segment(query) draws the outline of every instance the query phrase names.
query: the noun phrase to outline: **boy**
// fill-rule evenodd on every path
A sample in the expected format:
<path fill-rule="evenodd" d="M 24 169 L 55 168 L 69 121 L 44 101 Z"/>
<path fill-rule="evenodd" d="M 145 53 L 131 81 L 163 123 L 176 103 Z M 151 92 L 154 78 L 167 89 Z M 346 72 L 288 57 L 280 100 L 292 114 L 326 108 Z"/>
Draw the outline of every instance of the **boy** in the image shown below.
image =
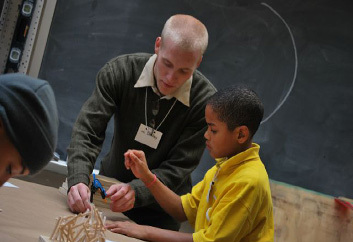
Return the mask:
<path fill-rule="evenodd" d="M 253 136 L 256 132 L 263 117 L 263 106 L 255 92 L 243 87 L 232 87 L 218 92 L 209 99 L 205 111 L 205 116 L 208 128 L 204 136 L 206 140 L 206 146 L 212 157 L 216 159 L 217 164 L 207 172 L 203 180 L 193 187 L 192 192 L 180 197 L 168 189 L 147 167 L 143 151 L 129 150 L 125 155 L 125 165 L 146 185 L 160 205 L 172 216 L 181 221 L 188 220 L 195 230 L 193 234 L 182 233 L 133 224 L 126 222 L 116 222 L 106 226 L 111 231 L 150 241 L 223 241 L 227 242 L 236 241 L 273 241 L 274 232 L 273 217 L 273 209 L 268 176 L 259 156 L 259 145 L 252 143 Z"/>
<path fill-rule="evenodd" d="M 0 187 L 10 178 L 15 176 L 33 174 L 42 169 L 51 159 L 55 150 L 57 140 L 58 128 L 58 114 L 54 94 L 52 89 L 46 81 L 37 79 L 21 74 L 5 74 L 0 76 Z"/>

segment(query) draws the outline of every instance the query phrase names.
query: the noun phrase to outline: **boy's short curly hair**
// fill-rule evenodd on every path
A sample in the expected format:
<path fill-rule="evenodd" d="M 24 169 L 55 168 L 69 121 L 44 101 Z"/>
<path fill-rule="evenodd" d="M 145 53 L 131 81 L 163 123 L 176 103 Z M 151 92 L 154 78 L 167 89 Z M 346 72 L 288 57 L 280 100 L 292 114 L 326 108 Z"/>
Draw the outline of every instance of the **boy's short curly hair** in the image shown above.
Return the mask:
<path fill-rule="evenodd" d="M 250 132 L 250 137 L 253 137 L 257 130 L 263 117 L 264 111 L 263 105 L 256 92 L 244 86 L 231 86 L 224 89 L 220 90 L 212 96 L 209 99 L 207 103 L 213 110 L 218 116 L 219 120 L 227 124 L 228 129 L 232 131 L 237 127 L 243 125 L 247 126 Z"/>

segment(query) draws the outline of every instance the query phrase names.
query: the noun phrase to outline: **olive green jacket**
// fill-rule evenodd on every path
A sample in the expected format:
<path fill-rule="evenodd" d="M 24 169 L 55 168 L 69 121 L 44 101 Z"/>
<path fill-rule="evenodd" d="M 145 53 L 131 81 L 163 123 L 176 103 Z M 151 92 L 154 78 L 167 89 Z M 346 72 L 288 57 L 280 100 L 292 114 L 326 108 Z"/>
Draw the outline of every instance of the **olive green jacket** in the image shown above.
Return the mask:
<path fill-rule="evenodd" d="M 102 159 L 100 167 L 100 174 L 117 179 L 122 182 L 130 184 L 136 193 L 135 207 L 148 206 L 156 202 L 148 190 L 140 180 L 135 178 L 132 172 L 124 167 L 124 153 L 129 149 L 136 149 L 144 151 L 150 168 L 162 182 L 178 194 L 184 194 L 191 190 L 191 181 L 190 174 L 195 169 L 199 162 L 205 147 L 204 134 L 206 127 L 204 116 L 205 104 L 208 97 L 215 93 L 216 89 L 199 71 L 194 71 L 190 97 L 190 108 L 178 101 L 158 130 L 164 134 L 156 150 L 134 140 L 140 124 L 145 124 L 145 100 L 146 88 L 148 93 L 147 105 L 148 119 L 153 116 L 151 110 L 151 102 L 160 97 L 152 91 L 152 87 L 133 88 L 151 54 L 145 54 L 139 53 L 119 56 L 108 62 L 98 73 L 96 79 L 96 87 L 91 96 L 84 104 L 73 128 L 72 139 L 68 149 L 68 183 L 69 187 L 81 182 L 89 184 L 89 174 L 91 174 L 105 138 L 105 132 L 110 119 L 114 114 L 114 135 L 109 153 Z M 165 116 L 174 102 L 176 98 L 160 100 L 160 109 L 158 114 L 155 118 L 157 126 Z"/>

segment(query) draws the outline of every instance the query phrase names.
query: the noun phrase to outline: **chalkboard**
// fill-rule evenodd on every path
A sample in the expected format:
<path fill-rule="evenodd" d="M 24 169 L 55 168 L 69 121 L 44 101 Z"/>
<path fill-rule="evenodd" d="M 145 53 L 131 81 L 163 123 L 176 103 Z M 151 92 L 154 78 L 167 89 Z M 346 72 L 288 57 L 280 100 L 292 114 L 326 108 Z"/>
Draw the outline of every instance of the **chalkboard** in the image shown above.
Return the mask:
<path fill-rule="evenodd" d="M 260 128 L 253 140 L 261 145 L 261 156 L 271 179 L 287 183 L 330 195 L 353 197 L 353 101 L 353 3 L 348 0 L 290 0 L 255 1 L 173 0 L 166 1 L 158 0 L 153 1 L 135 0 L 126 1 L 116 0 L 94 1 L 82 0 L 68 1 L 58 0 L 45 54 L 40 72 L 40 77 L 49 81 L 53 86 L 59 107 L 60 121 L 60 132 L 57 152 L 65 159 L 73 124 L 83 103 L 90 95 L 94 87 L 95 75 L 105 62 L 117 55 L 136 52 L 153 52 L 154 43 L 168 17 L 176 13 L 190 14 L 200 19 L 208 28 L 210 37 L 209 46 L 199 69 L 205 75 L 219 88 L 238 83 L 248 84 L 259 94 L 265 105 L 265 116 Z M 193 183 L 201 180 L 205 171 L 215 163 L 206 151 L 200 165 L 193 174 Z M 108 150 L 112 132 L 111 124 L 107 132 L 107 137 L 102 154 Z"/>

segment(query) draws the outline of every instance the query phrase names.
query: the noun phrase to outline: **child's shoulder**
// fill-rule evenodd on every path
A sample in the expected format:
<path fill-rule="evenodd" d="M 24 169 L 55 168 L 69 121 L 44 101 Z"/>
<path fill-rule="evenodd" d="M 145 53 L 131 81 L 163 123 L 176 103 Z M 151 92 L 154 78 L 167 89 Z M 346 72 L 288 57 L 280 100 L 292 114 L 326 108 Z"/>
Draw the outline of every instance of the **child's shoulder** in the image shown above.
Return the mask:
<path fill-rule="evenodd" d="M 258 160 L 247 163 L 247 162 L 239 166 L 239 169 L 236 169 L 231 175 L 234 179 L 233 178 L 234 182 L 246 184 L 248 186 L 256 187 L 260 187 L 264 185 L 269 183 L 269 180 L 267 172 L 263 164 L 259 158 Z"/>

